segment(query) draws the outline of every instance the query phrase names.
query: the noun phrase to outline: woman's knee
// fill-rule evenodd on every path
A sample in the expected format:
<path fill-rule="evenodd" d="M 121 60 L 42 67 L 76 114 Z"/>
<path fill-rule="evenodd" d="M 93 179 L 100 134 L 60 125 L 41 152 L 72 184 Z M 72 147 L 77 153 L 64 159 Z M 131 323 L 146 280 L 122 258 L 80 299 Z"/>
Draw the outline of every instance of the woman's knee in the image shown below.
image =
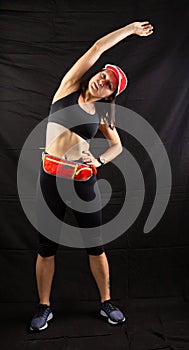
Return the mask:
<path fill-rule="evenodd" d="M 57 247 L 58 249 L 58 244 L 56 242 L 50 241 L 50 240 L 46 238 L 41 236 L 39 241 L 38 252 L 39 255 L 44 258 L 54 256 L 56 255 Z"/>
<path fill-rule="evenodd" d="M 104 252 L 104 247 L 102 246 L 98 246 L 96 247 L 86 248 L 87 254 L 90 255 L 95 256 L 99 256 L 103 254 Z"/>
<path fill-rule="evenodd" d="M 49 261 L 54 260 L 55 256 L 55 254 L 45 255 L 42 254 L 38 252 L 37 259 L 41 261 Z"/>

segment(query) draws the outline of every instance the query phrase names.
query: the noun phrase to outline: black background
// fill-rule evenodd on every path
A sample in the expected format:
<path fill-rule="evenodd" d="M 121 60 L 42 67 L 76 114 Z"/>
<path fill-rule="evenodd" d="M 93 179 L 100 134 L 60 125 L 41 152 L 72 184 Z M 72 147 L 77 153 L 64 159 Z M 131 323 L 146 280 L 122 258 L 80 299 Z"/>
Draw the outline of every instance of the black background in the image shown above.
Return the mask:
<path fill-rule="evenodd" d="M 155 173 L 149 158 L 139 143 L 130 135 L 120 135 L 124 146 L 129 150 L 136 159 L 144 175 L 146 190 L 144 205 L 139 216 L 130 229 L 118 239 L 108 244 L 106 248 L 110 264 L 112 287 L 112 299 L 120 301 L 129 313 L 130 321 L 124 337 L 118 339 L 108 327 L 102 326 L 99 335 L 110 335 L 112 347 L 119 349 L 188 349 L 186 336 L 189 319 L 188 306 L 188 233 L 189 173 L 188 150 L 189 143 L 188 92 L 189 71 L 188 66 L 189 40 L 188 20 L 189 6 L 187 1 L 153 0 L 135 1 L 131 0 L 121 1 L 64 1 L 58 0 L 22 1 L 0 1 L 0 64 L 1 68 L 0 91 L 0 150 L 0 200 L 1 212 L 0 291 L 1 303 L 8 306 L 7 328 L 10 320 L 11 305 L 27 305 L 24 317 L 20 319 L 20 326 L 24 324 L 23 318 L 29 319 L 30 313 L 29 305 L 33 306 L 38 301 L 35 282 L 35 265 L 37 242 L 37 233 L 24 214 L 19 199 L 17 189 L 17 165 L 20 152 L 26 139 L 35 126 L 48 115 L 50 103 L 63 75 L 72 65 L 97 39 L 111 31 L 137 20 L 148 20 L 154 25 L 154 34 L 148 37 L 130 36 L 103 54 L 92 69 L 99 70 L 107 62 L 119 65 L 127 74 L 129 82 L 127 90 L 117 98 L 117 103 L 138 113 L 151 124 L 163 142 L 170 160 L 172 172 L 172 189 L 169 203 L 161 221 L 147 236 L 142 231 L 154 199 L 155 189 Z M 92 333 L 86 325 L 69 313 L 68 300 L 76 301 L 77 314 L 83 310 L 79 305 L 92 305 L 98 301 L 98 292 L 89 272 L 86 253 L 82 250 L 60 247 L 57 256 L 57 268 L 52 293 L 53 302 L 68 306 L 67 315 L 74 323 L 69 327 L 52 332 L 50 338 L 63 337 L 53 344 L 64 349 L 84 349 L 98 341 L 99 326 L 97 320 Z M 114 194 L 105 213 L 105 219 L 117 212 L 123 200 L 124 191 L 121 183 L 113 176 Z M 29 348 L 35 344 L 21 332 L 22 338 L 20 346 Z M 73 340 L 77 337 L 91 336 L 91 342 L 85 338 L 85 343 Z M 112 168 L 109 164 L 104 171 L 104 175 L 112 177 Z M 106 348 L 108 337 L 100 337 L 101 348 Z M 43 334 L 44 348 L 50 348 L 51 343 L 46 343 Z M 65 342 L 66 336 L 73 338 L 71 343 Z M 154 335 L 155 329 L 161 336 Z"/>

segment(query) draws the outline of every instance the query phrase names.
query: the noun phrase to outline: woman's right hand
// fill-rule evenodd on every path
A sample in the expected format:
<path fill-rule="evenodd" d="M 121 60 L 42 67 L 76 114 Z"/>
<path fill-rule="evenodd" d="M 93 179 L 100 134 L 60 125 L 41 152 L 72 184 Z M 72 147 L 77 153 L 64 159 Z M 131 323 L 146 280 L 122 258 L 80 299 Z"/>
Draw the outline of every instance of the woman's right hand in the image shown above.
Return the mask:
<path fill-rule="evenodd" d="M 135 34 L 141 36 L 148 36 L 152 34 L 153 32 L 153 26 L 147 21 L 143 21 L 145 22 L 134 22 L 133 25 L 133 34 Z"/>
<path fill-rule="evenodd" d="M 90 164 L 88 165 L 92 164 L 96 166 L 94 167 L 100 167 L 102 164 L 92 155 L 90 151 L 84 151 L 83 150 L 81 160 L 86 164 Z"/>

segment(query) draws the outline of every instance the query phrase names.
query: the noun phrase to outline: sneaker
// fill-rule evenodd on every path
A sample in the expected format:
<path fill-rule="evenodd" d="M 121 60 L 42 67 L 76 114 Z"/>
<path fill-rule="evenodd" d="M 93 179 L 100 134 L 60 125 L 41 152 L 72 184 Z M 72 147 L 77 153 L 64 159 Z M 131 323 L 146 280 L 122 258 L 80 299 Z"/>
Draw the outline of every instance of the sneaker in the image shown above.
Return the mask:
<path fill-rule="evenodd" d="M 114 325 L 123 323 L 126 319 L 126 318 L 122 312 L 121 312 L 119 308 L 114 305 L 110 300 L 105 300 L 101 305 L 101 307 L 100 314 L 105 317 L 109 319 L 108 320 L 109 323 Z"/>
<path fill-rule="evenodd" d="M 48 327 L 48 321 L 50 321 L 53 317 L 52 311 L 51 310 L 49 306 L 44 304 L 39 304 L 38 309 L 38 311 L 34 316 L 31 322 L 30 326 L 30 330 L 33 331 L 39 331 L 44 329 Z"/>

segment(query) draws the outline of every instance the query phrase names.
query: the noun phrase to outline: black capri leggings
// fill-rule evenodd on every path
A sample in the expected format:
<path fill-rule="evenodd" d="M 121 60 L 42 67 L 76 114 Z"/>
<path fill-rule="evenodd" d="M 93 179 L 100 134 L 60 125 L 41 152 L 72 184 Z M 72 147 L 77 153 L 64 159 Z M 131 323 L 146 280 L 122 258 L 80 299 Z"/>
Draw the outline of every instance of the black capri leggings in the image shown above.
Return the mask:
<path fill-rule="evenodd" d="M 61 197 L 57 188 L 56 177 L 52 175 L 45 173 L 41 165 L 40 171 L 37 184 L 36 203 L 38 228 L 39 232 L 39 244 L 38 253 L 43 257 L 47 257 L 55 255 L 59 244 L 56 239 L 55 241 L 48 238 L 44 234 L 44 221 L 48 226 L 48 215 L 45 210 L 46 204 L 52 213 L 62 222 L 63 222 L 67 205 L 66 204 Z M 98 210 L 93 212 L 80 212 L 74 209 L 72 209 L 77 221 L 79 228 L 88 228 L 95 227 L 95 235 L 98 236 L 98 243 L 96 246 L 90 245 L 86 245 L 87 254 L 92 255 L 99 255 L 103 253 L 104 249 L 101 238 L 102 211 Z M 88 202 L 94 199 L 97 192 L 100 199 L 100 193 L 95 176 L 93 175 L 88 181 L 74 181 L 74 187 L 78 197 L 84 201 Z M 69 187 L 72 180 L 61 178 L 59 178 L 60 183 L 63 190 Z M 94 184 L 95 185 L 95 191 L 94 192 Z M 69 198 L 67 198 L 68 202 Z M 61 225 L 60 230 L 61 232 Z"/>

